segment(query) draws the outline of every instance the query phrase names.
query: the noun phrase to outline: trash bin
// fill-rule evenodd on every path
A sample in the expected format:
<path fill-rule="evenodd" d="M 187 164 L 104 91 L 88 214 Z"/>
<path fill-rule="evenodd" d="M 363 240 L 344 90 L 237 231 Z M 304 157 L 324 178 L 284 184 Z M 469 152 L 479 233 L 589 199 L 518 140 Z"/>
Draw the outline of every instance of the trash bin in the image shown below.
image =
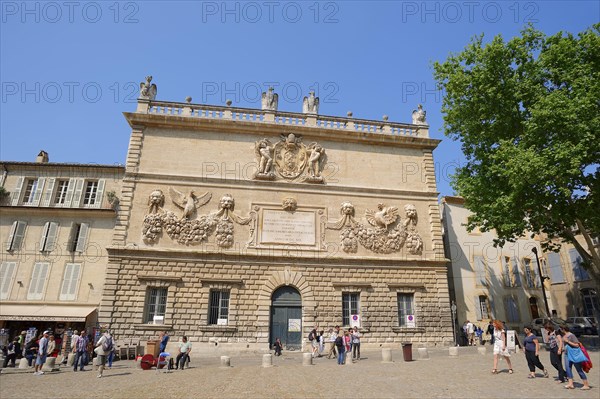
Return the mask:
<path fill-rule="evenodd" d="M 412 343 L 402 343 L 404 361 L 412 361 Z"/>
<path fill-rule="evenodd" d="M 148 340 L 146 346 L 146 354 L 150 354 L 154 356 L 154 357 L 158 357 L 160 341 L 154 340 Z"/>

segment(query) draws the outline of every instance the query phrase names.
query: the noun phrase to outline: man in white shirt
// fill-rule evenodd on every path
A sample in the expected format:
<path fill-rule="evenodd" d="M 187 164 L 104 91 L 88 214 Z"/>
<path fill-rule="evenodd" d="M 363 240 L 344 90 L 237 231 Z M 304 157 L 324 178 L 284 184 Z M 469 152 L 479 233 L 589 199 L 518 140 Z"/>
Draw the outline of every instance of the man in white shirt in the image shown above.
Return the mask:
<path fill-rule="evenodd" d="M 466 330 L 468 341 L 468 345 L 474 345 L 474 325 L 468 319 L 467 321 Z"/>

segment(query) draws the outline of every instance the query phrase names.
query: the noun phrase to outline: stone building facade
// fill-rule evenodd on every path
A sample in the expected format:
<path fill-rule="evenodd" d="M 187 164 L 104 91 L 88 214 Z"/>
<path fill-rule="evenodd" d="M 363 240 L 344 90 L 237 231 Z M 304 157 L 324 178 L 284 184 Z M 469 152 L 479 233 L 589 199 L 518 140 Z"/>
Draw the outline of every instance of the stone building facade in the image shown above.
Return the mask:
<path fill-rule="evenodd" d="M 189 97 L 185 103 L 155 101 L 156 87 L 149 79 L 143 83 L 136 112 L 124 113 L 132 131 L 126 163 L 121 204 L 112 245 L 108 248 L 109 264 L 99 320 L 110 325 L 117 337 L 145 341 L 165 329 L 175 336 L 188 335 L 196 351 L 267 350 L 277 336 L 290 348 L 301 348 L 314 325 L 327 331 L 328 327 L 358 325 L 363 332 L 363 346 L 397 345 L 407 341 L 427 346 L 447 345 L 452 339 L 448 290 L 432 152 L 440 141 L 429 138 L 423 109 L 414 110 L 412 124 L 366 120 L 318 115 L 318 99 L 312 93 L 304 99 L 303 113 L 277 111 L 277 94 L 270 90 L 263 94 L 262 110 L 192 104 Z"/>
<path fill-rule="evenodd" d="M 543 262 L 539 240 L 535 239 L 522 238 L 513 243 L 508 243 L 502 248 L 494 246 L 494 241 L 497 237 L 493 232 L 467 231 L 466 224 L 471 212 L 464 207 L 464 198 L 447 196 L 442 198 L 442 215 L 446 256 L 450 261 L 448 278 L 451 299 L 456 305 L 456 325 L 458 330 L 467 319 L 484 330 L 491 318 L 505 321 L 509 328 L 520 332 L 524 326 L 530 324 L 533 318 L 548 317 L 541 287 L 542 281 L 540 277 L 535 256 L 531 249 L 536 248 L 540 257 L 540 262 Z M 549 293 L 550 283 L 544 279 L 550 314 L 555 306 Z M 457 334 L 458 342 L 461 335 Z M 548 275 L 542 271 L 543 276 Z"/>
<path fill-rule="evenodd" d="M 42 151 L 35 162 L 0 161 L 0 186 L 5 194 L 0 200 L 0 325 L 4 338 L 17 335 L 23 330 L 34 328 L 38 330 L 50 329 L 57 335 L 71 329 L 86 329 L 91 333 L 97 326 L 98 309 L 104 289 L 105 272 L 108 259 L 106 247 L 111 244 L 118 207 L 118 201 L 124 170 L 123 166 L 50 163 L 46 152 Z"/>

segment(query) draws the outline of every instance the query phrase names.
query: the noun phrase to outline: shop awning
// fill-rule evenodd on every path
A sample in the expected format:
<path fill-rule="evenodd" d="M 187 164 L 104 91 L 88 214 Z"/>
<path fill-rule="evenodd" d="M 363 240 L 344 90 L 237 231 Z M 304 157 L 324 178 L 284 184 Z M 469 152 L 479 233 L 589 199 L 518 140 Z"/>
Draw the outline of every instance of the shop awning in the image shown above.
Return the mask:
<path fill-rule="evenodd" d="M 88 315 L 95 311 L 97 307 L 83 306 L 40 305 L 26 305 L 0 304 L 0 320 L 13 320 L 36 321 L 54 321 L 58 322 L 62 321 L 81 322 L 85 322 Z"/>

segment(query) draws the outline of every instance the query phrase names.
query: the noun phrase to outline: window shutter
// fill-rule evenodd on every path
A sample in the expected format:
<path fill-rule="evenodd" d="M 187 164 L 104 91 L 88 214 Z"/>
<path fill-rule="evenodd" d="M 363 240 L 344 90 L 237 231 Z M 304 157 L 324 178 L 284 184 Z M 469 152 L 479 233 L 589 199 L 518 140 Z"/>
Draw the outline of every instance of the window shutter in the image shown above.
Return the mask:
<path fill-rule="evenodd" d="M 35 206 L 39 206 L 43 191 L 45 183 L 46 178 L 38 178 L 37 180 L 37 184 L 33 196 L 32 205 Z"/>
<path fill-rule="evenodd" d="M 52 197 L 56 180 L 55 178 L 49 178 L 46 185 L 46 189 L 41 202 L 41 206 L 44 207 L 48 207 L 50 204 Z"/>
<path fill-rule="evenodd" d="M 73 264 L 67 263 L 65 269 L 65 271 L 63 279 L 63 283 L 61 288 L 60 297 L 61 300 L 67 300 L 68 298 L 68 294 L 70 290 L 71 278 L 73 271 Z"/>
<path fill-rule="evenodd" d="M 518 262 L 516 258 L 514 257 L 511 259 L 512 263 L 514 279 L 514 286 L 516 287 L 520 287 L 521 285 L 521 280 L 519 271 Z"/>
<path fill-rule="evenodd" d="M 510 287 L 511 285 L 511 280 L 509 266 L 505 258 L 503 259 L 504 279 L 504 283 L 506 287 Z"/>
<path fill-rule="evenodd" d="M 98 182 L 98 186 L 97 189 L 95 202 L 93 206 L 93 208 L 101 208 L 101 207 L 103 200 L 103 194 L 105 186 L 105 180 L 101 178 Z"/>
<path fill-rule="evenodd" d="M 476 312 L 476 316 L 477 320 L 482 320 L 482 316 L 481 305 L 480 301 L 479 296 L 475 296 L 474 299 L 475 308 Z"/>
<path fill-rule="evenodd" d="M 76 179 L 69 179 L 68 185 L 67 186 L 67 190 L 64 204 L 61 206 L 66 207 L 71 207 L 71 205 L 73 198 L 74 191 L 76 183 Z"/>
<path fill-rule="evenodd" d="M 564 274 L 562 267 L 560 256 L 558 253 L 551 252 L 547 254 L 550 271 L 551 279 L 553 283 L 560 283 L 565 281 Z"/>
<path fill-rule="evenodd" d="M 39 245 L 39 251 L 41 252 L 45 251 L 46 244 L 51 222 L 46 222 L 43 229 Z"/>
<path fill-rule="evenodd" d="M 534 284 L 531 277 L 532 277 L 531 268 L 531 260 L 524 258 L 523 261 L 524 268 L 526 280 L 526 283 L 528 287 L 533 288 Z"/>
<path fill-rule="evenodd" d="M 58 233 L 59 224 L 56 222 L 50 222 L 50 225 L 45 245 L 45 251 L 50 252 L 54 250 L 57 237 Z"/>
<path fill-rule="evenodd" d="M 18 205 L 24 181 L 24 177 L 18 177 L 16 184 L 16 186 L 12 194 L 11 199 L 11 205 L 14 206 Z"/>
<path fill-rule="evenodd" d="M 7 251 L 11 251 L 13 246 L 13 242 L 17 227 L 18 223 L 18 221 L 14 221 L 9 234 L 8 239 L 6 242 L 6 249 Z"/>
<path fill-rule="evenodd" d="M 496 318 L 495 305 L 494 301 L 492 297 L 489 298 L 490 312 L 490 318 L 494 319 Z"/>
<path fill-rule="evenodd" d="M 0 299 L 4 300 L 7 299 L 11 288 L 15 269 L 16 269 L 16 262 L 3 262 L 0 266 Z"/>
<path fill-rule="evenodd" d="M 84 252 L 86 248 L 86 243 L 88 235 L 89 227 L 90 226 L 86 223 L 82 223 L 80 224 L 79 233 L 77 239 L 77 244 L 75 248 L 75 252 Z"/>
<path fill-rule="evenodd" d="M 68 298 L 69 299 L 74 301 L 77 297 L 77 290 L 81 269 L 81 264 L 72 264 L 72 271 L 70 284 L 68 294 L 67 292 Z"/>
<path fill-rule="evenodd" d="M 84 180 L 82 179 L 76 179 L 75 182 L 75 186 L 73 198 L 72 202 L 71 207 L 78 207 L 80 206 L 83 189 L 84 184 Z"/>
<path fill-rule="evenodd" d="M 10 250 L 15 251 L 21 248 L 25 233 L 25 229 L 27 225 L 27 223 L 23 221 L 17 221 L 15 227 L 14 234 L 11 234 L 11 237 L 9 237 L 11 243 Z"/>
<path fill-rule="evenodd" d="M 487 285 L 486 272 L 485 267 L 485 263 L 483 257 L 479 256 L 475 256 L 474 258 L 475 268 L 476 272 L 477 284 L 482 285 Z"/>
<path fill-rule="evenodd" d="M 49 264 L 47 263 L 35 263 L 28 292 L 27 299 L 42 299 L 45 282 L 46 281 Z"/>
<path fill-rule="evenodd" d="M 534 281 L 535 287 L 540 288 L 541 286 L 541 279 L 537 267 L 533 268 Z"/>

